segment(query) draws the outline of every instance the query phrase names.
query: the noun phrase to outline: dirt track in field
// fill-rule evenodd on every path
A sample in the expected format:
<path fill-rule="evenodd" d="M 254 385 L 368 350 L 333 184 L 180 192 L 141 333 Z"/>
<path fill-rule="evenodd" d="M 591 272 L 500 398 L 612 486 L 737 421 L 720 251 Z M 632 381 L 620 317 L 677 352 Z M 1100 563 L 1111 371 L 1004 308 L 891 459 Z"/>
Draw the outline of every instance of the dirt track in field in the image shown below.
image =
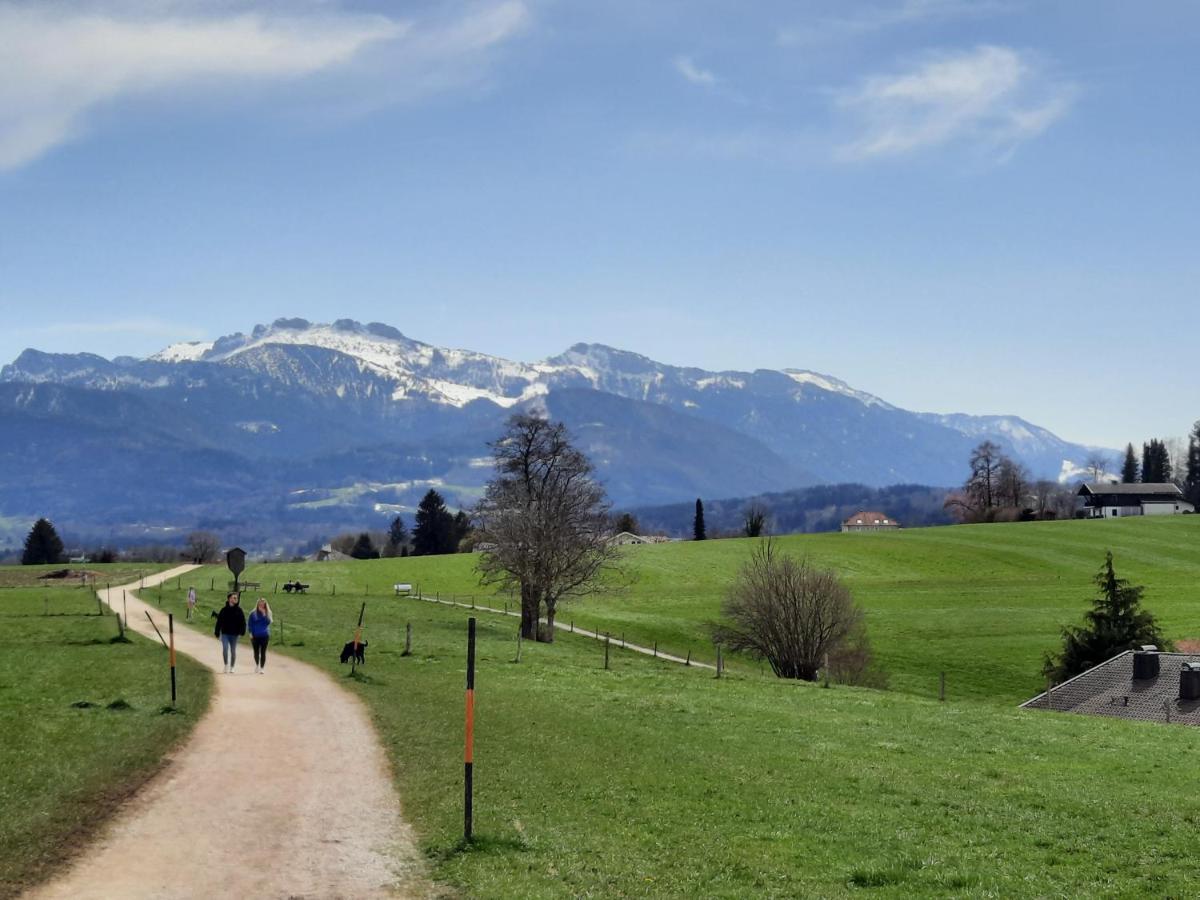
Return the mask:
<path fill-rule="evenodd" d="M 240 641 L 236 674 L 223 675 L 220 643 L 214 638 L 183 627 L 176 629 L 176 648 L 216 671 L 213 706 L 159 774 L 123 808 L 63 874 L 27 895 L 33 898 L 365 898 L 434 895 L 410 830 L 401 818 L 384 751 L 361 702 L 316 668 L 270 652 L 265 674 L 256 675 L 248 637 Z M 111 608 L 121 611 L 122 590 L 127 592 L 129 628 L 158 641 L 144 612 L 149 611 L 165 635 L 166 615 L 134 597 L 135 585 L 112 588 Z M 144 579 L 147 588 L 194 568 L 185 566 Z"/>

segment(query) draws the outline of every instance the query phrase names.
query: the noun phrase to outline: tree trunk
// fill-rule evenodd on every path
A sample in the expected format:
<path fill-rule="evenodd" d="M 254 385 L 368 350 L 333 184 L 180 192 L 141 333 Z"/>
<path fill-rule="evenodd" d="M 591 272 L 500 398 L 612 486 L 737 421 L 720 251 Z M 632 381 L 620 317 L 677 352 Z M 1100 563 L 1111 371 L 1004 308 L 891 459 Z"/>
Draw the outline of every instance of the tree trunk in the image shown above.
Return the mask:
<path fill-rule="evenodd" d="M 521 587 L 521 635 L 523 639 L 536 640 L 537 636 L 537 626 L 540 609 L 540 601 L 535 590 L 530 585 L 523 583 Z"/>
<path fill-rule="evenodd" d="M 546 625 L 538 627 L 538 636 L 537 641 L 545 643 L 554 643 L 556 602 L 552 600 L 546 600 Z"/>

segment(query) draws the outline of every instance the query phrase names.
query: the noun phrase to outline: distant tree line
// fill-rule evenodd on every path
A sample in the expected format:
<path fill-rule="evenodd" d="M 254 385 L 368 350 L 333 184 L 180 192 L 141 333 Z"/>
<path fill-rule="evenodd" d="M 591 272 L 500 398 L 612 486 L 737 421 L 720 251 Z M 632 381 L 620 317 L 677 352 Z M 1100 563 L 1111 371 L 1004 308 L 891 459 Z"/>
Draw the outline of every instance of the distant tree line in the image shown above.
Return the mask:
<path fill-rule="evenodd" d="M 1121 468 L 1121 482 L 1126 483 L 1174 483 L 1182 489 L 1187 500 L 1200 508 L 1200 421 L 1196 421 L 1185 441 L 1179 438 L 1159 439 L 1155 438 L 1143 443 L 1139 457 L 1132 442 L 1127 444 Z"/>
<path fill-rule="evenodd" d="M 973 449 L 968 460 L 969 474 L 961 489 L 950 493 L 944 500 L 945 510 L 961 522 L 970 523 L 1070 518 L 1074 516 L 1075 502 L 1075 488 L 1047 479 L 1033 479 L 1025 466 L 1004 453 L 998 444 L 986 439 Z M 1089 465 L 1103 472 L 1104 461 L 1098 458 L 1089 460 Z"/>
<path fill-rule="evenodd" d="M 648 532 L 701 540 L 728 537 L 745 537 L 750 530 L 758 535 L 837 531 L 848 516 L 863 509 L 882 509 L 906 526 L 950 524 L 954 519 L 943 507 L 948 489 L 921 485 L 896 485 L 879 488 L 853 483 L 833 485 L 821 485 L 748 497 L 707 500 L 635 509 L 638 519 Z"/>

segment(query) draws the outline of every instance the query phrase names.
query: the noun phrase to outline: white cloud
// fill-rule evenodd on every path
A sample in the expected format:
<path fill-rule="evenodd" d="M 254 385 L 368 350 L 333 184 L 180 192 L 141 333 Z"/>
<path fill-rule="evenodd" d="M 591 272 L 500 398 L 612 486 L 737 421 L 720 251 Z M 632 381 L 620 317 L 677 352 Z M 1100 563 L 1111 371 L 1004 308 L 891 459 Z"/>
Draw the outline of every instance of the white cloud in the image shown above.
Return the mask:
<path fill-rule="evenodd" d="M 848 13 L 816 18 L 807 22 L 781 29 L 778 35 L 778 43 L 785 46 L 811 45 L 852 38 L 896 27 L 951 20 L 958 18 L 983 16 L 1008 11 L 1014 5 L 1006 0 L 901 0 L 901 2 L 884 5 L 862 6 Z"/>
<path fill-rule="evenodd" d="M 674 68 L 684 79 L 693 84 L 705 87 L 713 87 L 720 81 L 713 72 L 700 67 L 689 57 L 681 55 L 676 57 L 673 61 Z"/>
<path fill-rule="evenodd" d="M 24 165 L 81 133 L 92 110 L 128 97 L 184 86 L 238 85 L 297 79 L 345 68 L 368 48 L 386 49 L 392 59 L 413 59 L 443 69 L 457 58 L 470 57 L 517 32 L 528 14 L 521 0 L 505 0 L 474 8 L 455 20 L 427 25 L 380 16 L 349 13 L 330 3 L 294 3 L 256 12 L 237 2 L 88 2 L 20 4 L 0 0 L 0 170 Z M 439 84 L 454 81 L 439 70 Z"/>
<path fill-rule="evenodd" d="M 985 45 L 966 52 L 935 57 L 904 73 L 870 76 L 856 87 L 837 94 L 837 104 L 859 134 L 840 148 L 839 156 L 844 159 L 865 159 L 897 156 L 957 141 L 972 141 L 1002 155 L 1009 153 L 1020 143 L 1042 133 L 1067 112 L 1077 91 L 1073 85 L 1048 82 L 1028 56 L 1010 48 Z"/>

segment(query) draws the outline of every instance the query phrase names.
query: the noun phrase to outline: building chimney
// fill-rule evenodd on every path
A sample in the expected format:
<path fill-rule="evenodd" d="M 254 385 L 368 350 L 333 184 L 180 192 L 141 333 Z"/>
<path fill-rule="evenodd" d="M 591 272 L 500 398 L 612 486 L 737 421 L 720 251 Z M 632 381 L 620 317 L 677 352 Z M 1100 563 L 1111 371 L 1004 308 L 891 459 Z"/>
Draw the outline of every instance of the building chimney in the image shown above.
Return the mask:
<path fill-rule="evenodd" d="M 1194 701 L 1200 699 L 1200 663 L 1188 663 L 1184 662 L 1180 671 L 1180 678 L 1179 701 Z"/>
<path fill-rule="evenodd" d="M 1153 645 L 1143 645 L 1140 650 L 1134 651 L 1133 658 L 1133 680 L 1143 680 L 1156 678 L 1159 674 L 1160 668 L 1160 662 L 1157 648 Z"/>

